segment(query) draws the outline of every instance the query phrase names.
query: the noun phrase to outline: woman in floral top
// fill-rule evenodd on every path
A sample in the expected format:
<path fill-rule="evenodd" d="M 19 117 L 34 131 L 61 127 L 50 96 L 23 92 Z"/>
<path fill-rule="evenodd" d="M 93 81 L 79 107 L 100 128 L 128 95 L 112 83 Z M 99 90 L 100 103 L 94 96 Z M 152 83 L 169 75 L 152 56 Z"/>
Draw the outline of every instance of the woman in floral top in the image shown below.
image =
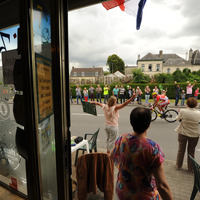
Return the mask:
<path fill-rule="evenodd" d="M 133 109 L 130 116 L 130 121 L 133 128 L 134 132 L 121 135 L 115 142 L 115 146 L 110 155 L 118 169 L 119 170 L 116 185 L 116 193 L 119 199 L 120 200 L 160 200 L 162 196 L 162 200 L 173 200 L 172 194 L 165 177 L 163 164 L 164 160 L 164 155 L 159 145 L 150 139 L 147 138 L 147 130 L 149 127 L 151 120 L 151 114 L 149 109 L 140 107 L 136 107 L 138 108 Z"/>

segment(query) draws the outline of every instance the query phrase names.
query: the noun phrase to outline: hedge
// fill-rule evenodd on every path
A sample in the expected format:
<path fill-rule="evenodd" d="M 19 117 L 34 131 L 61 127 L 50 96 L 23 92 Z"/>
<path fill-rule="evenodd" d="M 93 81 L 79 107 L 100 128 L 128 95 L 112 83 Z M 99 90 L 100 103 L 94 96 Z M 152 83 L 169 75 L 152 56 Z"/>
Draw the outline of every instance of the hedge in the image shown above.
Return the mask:
<path fill-rule="evenodd" d="M 167 95 L 169 99 L 175 99 L 175 84 L 168 84 L 170 83 L 162 84 L 162 85 L 158 83 L 159 84 L 138 84 L 132 83 L 130 84 L 123 84 L 123 86 L 126 90 L 127 91 L 127 86 L 131 86 L 132 89 L 135 88 L 135 90 L 137 86 L 139 86 L 143 93 L 142 96 L 142 98 L 145 98 L 145 94 L 144 90 L 147 85 L 151 88 L 151 94 L 153 90 L 156 85 L 159 89 L 160 91 L 160 87 L 158 86 L 162 86 L 162 87 L 165 91 L 167 87 Z M 76 98 L 76 85 L 70 85 L 70 86 L 72 90 L 72 97 L 75 98 Z M 182 89 L 185 90 L 185 94 L 186 92 L 187 83 L 176 83 L 179 84 Z M 109 96 L 113 95 L 112 94 L 113 89 L 115 86 L 115 84 L 112 84 L 107 86 L 110 86 Z M 88 89 L 89 89 L 90 85 L 79 85 L 80 88 L 82 88 L 82 92 L 85 87 Z M 200 83 L 197 83 L 193 88 L 193 94 L 197 87 L 200 87 Z M 105 85 L 106 84 L 99 84 L 102 89 L 102 99 L 103 97 L 103 89 Z M 95 89 L 97 88 L 97 84 L 92 84 L 92 85 Z M 95 93 L 95 98 L 96 96 L 96 91 Z M 118 87 L 120 87 L 119 84 Z M 127 92 L 125 93 L 127 94 Z M 82 95 L 83 97 L 83 94 Z"/>

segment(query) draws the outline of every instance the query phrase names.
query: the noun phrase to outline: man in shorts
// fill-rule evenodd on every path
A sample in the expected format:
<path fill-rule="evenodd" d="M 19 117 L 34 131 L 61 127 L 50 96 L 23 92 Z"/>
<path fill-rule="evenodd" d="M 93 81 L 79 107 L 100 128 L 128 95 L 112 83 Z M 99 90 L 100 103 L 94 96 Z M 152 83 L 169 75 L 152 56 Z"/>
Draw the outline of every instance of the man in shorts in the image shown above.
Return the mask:
<path fill-rule="evenodd" d="M 167 96 L 162 94 L 160 95 L 158 95 L 155 91 L 154 93 L 153 91 L 152 96 L 154 100 L 153 108 L 155 108 L 157 106 L 160 111 L 162 115 L 160 116 L 164 117 L 163 115 L 164 111 L 164 107 L 170 103 L 168 98 Z"/>

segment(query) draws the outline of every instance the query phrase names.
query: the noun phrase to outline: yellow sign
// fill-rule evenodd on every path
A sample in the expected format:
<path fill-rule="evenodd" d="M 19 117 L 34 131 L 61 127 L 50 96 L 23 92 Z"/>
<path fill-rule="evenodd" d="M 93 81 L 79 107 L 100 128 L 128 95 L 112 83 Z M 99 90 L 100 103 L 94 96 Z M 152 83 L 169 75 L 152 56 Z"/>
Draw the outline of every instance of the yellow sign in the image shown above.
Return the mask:
<path fill-rule="evenodd" d="M 36 66 L 37 72 L 37 85 L 38 99 L 39 109 L 38 107 L 39 116 L 39 120 L 40 122 L 45 119 L 50 115 L 53 113 L 53 106 L 52 87 L 52 80 L 51 61 L 46 58 L 39 56 L 41 55 L 36 54 Z"/>

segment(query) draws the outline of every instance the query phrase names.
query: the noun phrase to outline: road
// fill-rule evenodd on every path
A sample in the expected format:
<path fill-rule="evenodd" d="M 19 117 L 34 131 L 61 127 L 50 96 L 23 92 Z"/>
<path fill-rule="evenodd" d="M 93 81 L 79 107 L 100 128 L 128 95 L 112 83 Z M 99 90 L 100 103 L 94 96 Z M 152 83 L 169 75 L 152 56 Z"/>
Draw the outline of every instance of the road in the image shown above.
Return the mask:
<path fill-rule="evenodd" d="M 84 136 L 85 133 L 92 133 L 96 131 L 100 126 L 100 131 L 98 137 L 98 148 L 106 148 L 105 142 L 106 136 L 105 138 L 104 125 L 105 119 L 102 111 L 100 107 L 97 107 L 97 111 L 98 115 L 96 116 L 84 113 L 81 105 L 71 105 L 71 128 L 70 128 L 72 136 Z M 165 155 L 165 159 L 175 161 L 176 159 L 178 146 L 177 133 L 173 130 L 178 126 L 179 122 L 171 123 L 166 122 L 164 119 L 157 118 L 154 122 L 152 122 L 149 129 L 147 133 L 148 137 L 155 141 L 155 142 L 159 143 L 163 150 Z M 129 133 L 133 131 L 131 128 L 129 121 L 129 117 L 130 113 L 134 106 L 130 105 L 119 111 L 120 116 L 119 121 L 119 125 L 120 133 Z M 200 141 L 197 146 L 196 151 L 195 159 L 200 163 Z M 186 162 L 186 159 L 183 161 Z"/>

